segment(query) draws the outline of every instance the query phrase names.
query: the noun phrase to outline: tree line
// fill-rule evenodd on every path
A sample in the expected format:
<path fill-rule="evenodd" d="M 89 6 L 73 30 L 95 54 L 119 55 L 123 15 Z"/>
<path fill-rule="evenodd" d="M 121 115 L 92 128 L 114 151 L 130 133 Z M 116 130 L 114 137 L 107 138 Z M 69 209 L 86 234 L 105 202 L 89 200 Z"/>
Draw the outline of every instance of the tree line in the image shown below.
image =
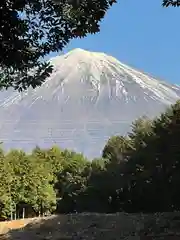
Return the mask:
<path fill-rule="evenodd" d="M 0 153 L 0 215 L 1 219 L 11 218 L 13 214 L 20 218 L 25 214 L 25 217 L 56 213 L 87 212 L 103 212 L 110 213 L 122 211 L 129 212 L 158 212 L 180 210 L 180 196 L 179 192 L 180 180 L 180 100 L 177 103 L 168 108 L 166 112 L 152 120 L 145 117 L 140 118 L 133 123 L 131 131 L 127 136 L 114 136 L 109 139 L 102 152 L 102 157 L 90 161 L 81 154 L 66 149 L 63 150 L 56 146 L 49 149 L 42 149 L 37 147 L 29 154 L 22 151 L 13 149 L 5 153 L 1 147 Z"/>

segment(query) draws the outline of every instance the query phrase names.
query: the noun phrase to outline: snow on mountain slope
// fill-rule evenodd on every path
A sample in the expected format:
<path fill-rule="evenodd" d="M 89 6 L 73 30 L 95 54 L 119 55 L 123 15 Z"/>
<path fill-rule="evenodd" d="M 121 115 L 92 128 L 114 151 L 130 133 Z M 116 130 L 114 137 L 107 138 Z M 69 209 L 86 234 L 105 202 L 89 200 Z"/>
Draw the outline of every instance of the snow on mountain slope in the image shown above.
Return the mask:
<path fill-rule="evenodd" d="M 131 122 L 143 115 L 153 117 L 165 110 L 168 105 L 174 103 L 180 96 L 180 87 L 163 82 L 158 81 L 158 80 L 121 63 L 116 59 L 103 53 L 90 52 L 80 49 L 75 49 L 64 55 L 53 58 L 50 60 L 54 66 L 54 70 L 51 76 L 44 82 L 42 86 L 35 89 L 31 89 L 21 94 L 13 91 L 3 92 L 0 93 L 0 108 L 1 112 L 0 121 L 0 137 L 4 144 L 5 149 L 14 148 L 21 148 L 25 150 L 30 150 L 37 145 L 41 147 L 49 147 L 56 144 L 64 148 L 70 148 L 79 152 L 83 152 L 86 156 L 90 157 L 99 156 L 105 143 L 109 137 L 115 134 L 126 134 L 130 129 Z"/>

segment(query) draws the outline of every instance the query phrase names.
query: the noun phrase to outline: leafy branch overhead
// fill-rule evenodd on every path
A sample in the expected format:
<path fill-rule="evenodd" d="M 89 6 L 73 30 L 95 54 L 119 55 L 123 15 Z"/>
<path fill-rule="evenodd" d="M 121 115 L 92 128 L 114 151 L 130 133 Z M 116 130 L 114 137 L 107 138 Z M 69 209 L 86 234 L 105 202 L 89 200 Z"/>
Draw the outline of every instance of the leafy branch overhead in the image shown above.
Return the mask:
<path fill-rule="evenodd" d="M 168 6 L 179 7 L 180 5 L 180 0 L 163 0 L 163 7 L 170 7 Z"/>
<path fill-rule="evenodd" d="M 88 33 L 93 34 L 99 32 L 100 28 L 99 23 L 112 4 L 116 2 L 116 0 L 0 0 L 0 14 L 1 18 L 0 23 L 0 89 L 12 87 L 21 91 L 31 87 L 40 86 L 52 71 L 52 66 L 44 60 L 49 53 L 61 51 L 69 42 L 72 38 L 85 37 Z M 163 6 L 167 7 L 171 5 L 174 6 L 179 6 L 179 1 L 167 0 L 163 0 Z"/>
<path fill-rule="evenodd" d="M 52 71 L 52 66 L 43 59 L 51 52 L 56 52 L 60 51 L 68 44 L 71 39 L 79 37 L 84 37 L 89 33 L 93 34 L 99 31 L 99 23 L 107 11 L 114 1 L 110 0 L 84 0 L 79 2 L 78 6 L 75 6 L 66 0 L 59 1 L 57 4 L 50 0 L 0 0 L 0 16 L 1 14 L 0 35 L 0 87 L 5 88 L 12 87 L 21 91 L 28 88 L 30 86 L 34 88 L 41 85 L 44 80 Z"/>

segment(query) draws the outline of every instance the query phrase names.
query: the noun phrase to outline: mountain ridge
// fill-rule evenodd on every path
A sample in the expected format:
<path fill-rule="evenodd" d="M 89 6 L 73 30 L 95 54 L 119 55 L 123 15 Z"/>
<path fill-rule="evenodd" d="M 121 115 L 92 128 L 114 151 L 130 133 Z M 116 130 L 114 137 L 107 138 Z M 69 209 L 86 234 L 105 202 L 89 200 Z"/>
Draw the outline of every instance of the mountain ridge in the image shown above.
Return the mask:
<path fill-rule="evenodd" d="M 129 131 L 132 121 L 145 114 L 150 118 L 154 117 L 163 111 L 171 104 L 175 103 L 180 97 L 180 87 L 164 82 L 158 80 L 120 62 L 115 58 L 104 53 L 91 52 L 80 49 L 75 49 L 63 55 L 51 59 L 50 62 L 55 66 L 52 75 L 40 86 L 35 89 L 29 89 L 21 94 L 11 90 L 0 93 L 0 108 L 2 113 L 0 117 L 0 131 L 1 141 L 3 141 L 5 149 L 13 148 L 21 148 L 25 150 L 30 150 L 37 145 L 41 147 L 50 147 L 54 144 L 80 152 L 91 158 L 100 156 L 103 146 L 109 137 L 116 134 L 125 134 Z"/>

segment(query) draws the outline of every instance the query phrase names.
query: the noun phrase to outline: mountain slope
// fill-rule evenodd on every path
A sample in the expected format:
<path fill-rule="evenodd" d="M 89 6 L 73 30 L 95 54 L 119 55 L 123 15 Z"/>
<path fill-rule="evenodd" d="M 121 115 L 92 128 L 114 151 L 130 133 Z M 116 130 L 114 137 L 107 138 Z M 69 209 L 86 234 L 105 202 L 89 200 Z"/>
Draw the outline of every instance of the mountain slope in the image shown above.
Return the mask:
<path fill-rule="evenodd" d="M 6 149 L 11 147 L 16 148 L 22 148 L 27 151 L 38 145 L 41 147 L 49 147 L 56 144 L 64 148 L 70 148 L 83 153 L 89 157 L 99 156 L 106 141 L 111 135 L 118 134 L 125 134 L 130 128 L 131 123 L 139 116 L 145 115 L 153 117 L 165 110 L 168 105 L 174 103 L 180 96 L 180 87 L 159 81 L 143 73 L 124 65 L 114 58 L 103 53 L 98 53 L 90 52 L 80 49 L 76 49 L 66 54 L 56 57 L 50 60 L 54 66 L 54 70 L 52 74 L 41 87 L 34 90 L 30 89 L 22 94 L 13 91 L 3 92 L 0 93 L 0 108 L 1 112 L 0 121 L 0 137 L 3 142 Z"/>

